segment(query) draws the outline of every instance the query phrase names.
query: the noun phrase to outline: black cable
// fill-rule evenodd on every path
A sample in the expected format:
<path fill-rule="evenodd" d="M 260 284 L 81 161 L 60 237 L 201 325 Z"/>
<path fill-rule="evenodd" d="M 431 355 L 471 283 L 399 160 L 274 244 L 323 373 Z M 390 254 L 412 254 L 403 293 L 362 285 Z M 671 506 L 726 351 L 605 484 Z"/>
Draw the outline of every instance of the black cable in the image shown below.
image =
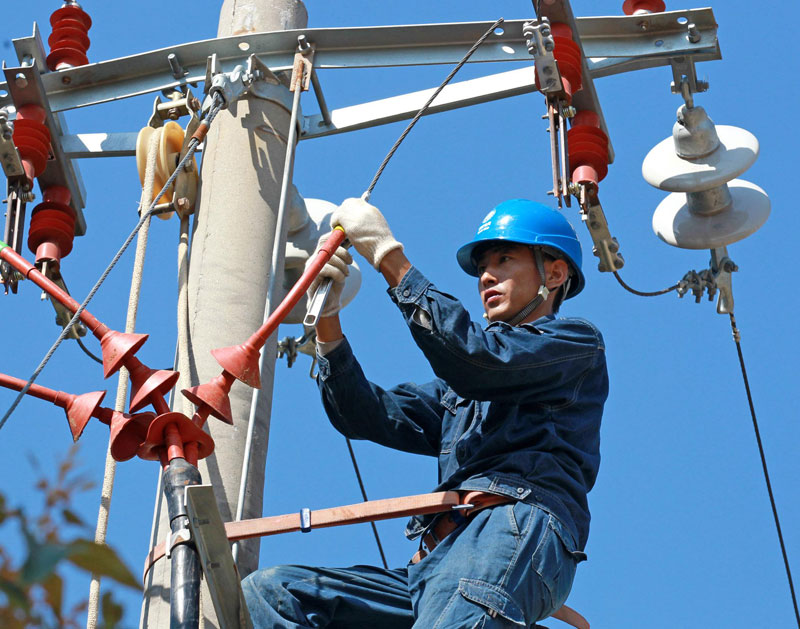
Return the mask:
<path fill-rule="evenodd" d="M 363 481 L 356 458 L 350 439 L 346 437 L 346 441 L 350 456 L 362 495 L 364 502 L 368 501 L 368 499 Z M 384 568 L 388 570 L 388 564 L 384 552 L 377 528 L 374 521 L 370 522 L 378 549 L 381 557 Z"/>
<path fill-rule="evenodd" d="M 504 22 L 504 18 L 499 18 L 473 45 L 461 60 L 451 71 L 445 79 L 435 91 L 428 100 L 420 109 L 393 145 L 380 165 L 369 186 L 364 194 L 364 198 L 368 199 L 389 161 L 405 138 L 420 118 L 439 94 L 477 49 L 485 40 L 498 26 Z"/>
<path fill-rule="evenodd" d="M 663 295 L 675 290 L 680 286 L 679 282 L 674 285 L 662 290 L 651 292 L 645 292 L 634 289 L 624 282 L 617 271 L 614 271 L 613 274 L 621 286 L 626 290 L 638 296 L 647 297 L 653 297 Z"/>
<path fill-rule="evenodd" d="M 730 319 L 734 342 L 736 346 L 754 429 L 762 466 L 765 481 L 768 492 L 773 515 L 778 536 L 788 581 L 797 624 L 800 629 L 800 615 L 788 557 L 781 528 L 775 500 L 768 471 L 767 464 L 751 392 L 740 341 L 740 333 L 736 325 L 734 314 L 730 312 Z"/>
<path fill-rule="evenodd" d="M 82 350 L 87 356 L 99 364 L 103 364 L 102 359 L 93 354 L 84 344 L 80 338 L 81 337 L 76 337 L 75 339 Z"/>

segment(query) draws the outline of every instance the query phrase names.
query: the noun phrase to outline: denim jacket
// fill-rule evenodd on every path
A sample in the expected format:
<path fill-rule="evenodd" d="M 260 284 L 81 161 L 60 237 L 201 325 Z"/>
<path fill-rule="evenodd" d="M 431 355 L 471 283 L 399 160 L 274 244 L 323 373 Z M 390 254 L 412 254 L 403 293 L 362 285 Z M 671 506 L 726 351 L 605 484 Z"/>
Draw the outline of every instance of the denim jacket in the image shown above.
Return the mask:
<path fill-rule="evenodd" d="M 586 495 L 594 484 L 599 466 L 599 430 L 608 384 L 603 338 L 593 325 L 581 319 L 546 317 L 513 328 L 504 322 L 491 322 L 485 329 L 473 322 L 459 300 L 438 290 L 413 266 L 390 295 L 404 316 L 415 341 L 425 355 L 438 379 L 425 384 L 405 383 L 387 390 L 367 381 L 346 340 L 320 359 L 319 383 L 326 412 L 335 428 L 350 438 L 370 440 L 403 451 L 439 457 L 439 483 L 435 490 L 478 490 L 508 496 L 541 507 L 559 519 L 572 534 L 580 550 L 587 541 L 590 517 Z M 412 518 L 406 532 L 411 539 L 420 535 L 431 516 Z"/>

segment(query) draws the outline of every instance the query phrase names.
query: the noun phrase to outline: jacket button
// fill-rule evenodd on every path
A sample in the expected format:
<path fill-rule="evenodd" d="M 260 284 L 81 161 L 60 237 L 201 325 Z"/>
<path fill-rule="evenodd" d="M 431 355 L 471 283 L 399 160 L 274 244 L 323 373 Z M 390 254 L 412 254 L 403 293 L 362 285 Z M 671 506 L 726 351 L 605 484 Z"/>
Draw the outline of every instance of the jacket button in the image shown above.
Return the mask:
<path fill-rule="evenodd" d="M 521 494 L 524 493 L 524 488 L 520 487 L 519 486 L 516 490 L 517 494 Z"/>
<path fill-rule="evenodd" d="M 411 289 L 407 288 L 403 290 L 403 296 L 405 297 L 409 297 L 411 293 Z"/>

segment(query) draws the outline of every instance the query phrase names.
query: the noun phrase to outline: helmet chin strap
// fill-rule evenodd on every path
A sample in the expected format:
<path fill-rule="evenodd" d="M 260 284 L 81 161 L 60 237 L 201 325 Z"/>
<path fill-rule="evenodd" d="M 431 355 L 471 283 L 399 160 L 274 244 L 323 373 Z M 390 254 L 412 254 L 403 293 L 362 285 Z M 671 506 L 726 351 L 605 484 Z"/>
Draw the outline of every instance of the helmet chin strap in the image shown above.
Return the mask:
<path fill-rule="evenodd" d="M 548 298 L 550 291 L 544 283 L 545 279 L 545 270 L 541 250 L 537 247 L 532 247 L 537 267 L 542 283 L 539 288 L 535 297 L 507 323 L 512 326 L 517 326 L 523 321 Z"/>

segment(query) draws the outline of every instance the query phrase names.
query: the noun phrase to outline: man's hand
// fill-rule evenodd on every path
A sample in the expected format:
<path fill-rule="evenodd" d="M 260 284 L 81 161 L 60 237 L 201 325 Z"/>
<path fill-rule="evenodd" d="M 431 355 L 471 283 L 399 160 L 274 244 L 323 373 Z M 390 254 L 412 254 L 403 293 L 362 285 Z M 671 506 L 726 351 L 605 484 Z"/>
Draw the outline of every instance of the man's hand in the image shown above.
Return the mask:
<path fill-rule="evenodd" d="M 376 270 L 380 270 L 381 262 L 386 254 L 398 249 L 402 251 L 403 245 L 394 238 L 386 220 L 376 207 L 359 198 L 351 198 L 345 200 L 334 212 L 331 217 L 331 228 L 339 225 L 344 229 L 348 239 L 355 248 Z"/>
<path fill-rule="evenodd" d="M 338 313 L 341 308 L 341 296 L 346 278 L 349 274 L 349 265 L 353 263 L 353 259 L 351 255 L 345 248 L 340 246 L 309 287 L 307 294 L 309 302 L 313 297 L 323 280 L 330 278 L 333 282 L 324 308 L 320 317 L 330 317 Z M 306 267 L 316 258 L 316 253 L 320 247 L 328 238 L 331 234 L 321 236 L 314 254 L 306 261 Z"/>

